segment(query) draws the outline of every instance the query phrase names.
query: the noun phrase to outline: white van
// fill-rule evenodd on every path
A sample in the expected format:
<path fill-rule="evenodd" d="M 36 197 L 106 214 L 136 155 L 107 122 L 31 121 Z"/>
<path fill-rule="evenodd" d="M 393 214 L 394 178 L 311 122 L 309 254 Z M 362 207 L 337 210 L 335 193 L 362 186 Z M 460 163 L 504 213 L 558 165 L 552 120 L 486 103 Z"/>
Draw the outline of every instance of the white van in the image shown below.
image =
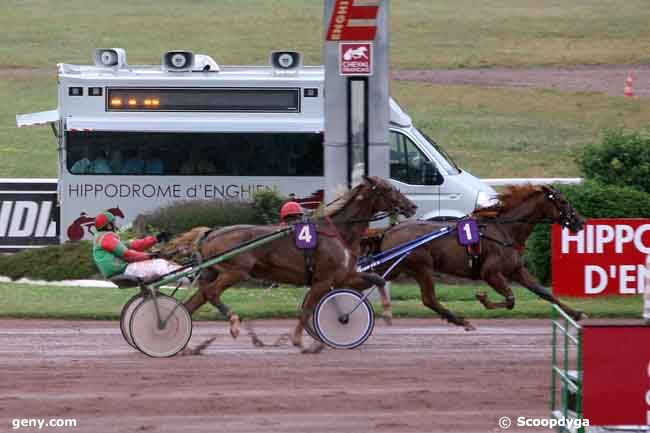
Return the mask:
<path fill-rule="evenodd" d="M 58 109 L 16 117 L 18 126 L 52 123 L 59 146 L 59 189 L 61 241 L 90 237 L 91 217 L 108 208 L 119 209 L 123 224 L 132 221 L 138 214 L 178 200 L 195 199 L 248 199 L 257 190 L 274 187 L 305 202 L 322 200 L 325 181 L 323 159 L 324 99 L 324 71 L 322 67 L 303 67 L 291 74 L 281 73 L 274 67 L 239 66 L 220 67 L 208 56 L 187 54 L 185 66 L 172 52 L 164 54 L 162 65 L 128 66 L 123 50 L 98 50 L 94 66 L 58 64 Z M 424 219 L 460 217 L 487 203 L 495 193 L 493 189 L 457 166 L 443 150 L 414 126 L 410 117 L 391 99 L 390 106 L 390 172 L 392 181 L 419 205 L 419 217 Z"/>

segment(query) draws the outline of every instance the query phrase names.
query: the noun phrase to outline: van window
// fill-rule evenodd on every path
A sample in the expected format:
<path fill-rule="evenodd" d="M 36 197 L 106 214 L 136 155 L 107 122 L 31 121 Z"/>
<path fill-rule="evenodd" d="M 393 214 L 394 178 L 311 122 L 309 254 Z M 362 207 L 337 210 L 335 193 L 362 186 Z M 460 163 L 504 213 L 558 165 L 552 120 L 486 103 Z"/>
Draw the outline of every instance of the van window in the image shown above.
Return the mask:
<path fill-rule="evenodd" d="M 394 131 L 390 131 L 389 141 L 390 141 L 390 178 L 406 183 L 414 185 L 434 185 L 434 179 L 430 175 L 434 166 L 409 138 L 403 134 Z"/>
<path fill-rule="evenodd" d="M 261 176 L 289 177 L 294 176 L 323 176 L 323 136 L 319 133 L 153 133 L 127 132 L 85 132 L 66 132 L 67 169 L 70 173 L 80 175 L 162 175 Z"/>
<path fill-rule="evenodd" d="M 418 129 L 417 132 L 438 152 L 434 154 L 436 161 L 440 167 L 450 175 L 456 175 L 460 173 L 460 169 L 448 153 L 432 139 L 428 136 L 422 131 Z"/>

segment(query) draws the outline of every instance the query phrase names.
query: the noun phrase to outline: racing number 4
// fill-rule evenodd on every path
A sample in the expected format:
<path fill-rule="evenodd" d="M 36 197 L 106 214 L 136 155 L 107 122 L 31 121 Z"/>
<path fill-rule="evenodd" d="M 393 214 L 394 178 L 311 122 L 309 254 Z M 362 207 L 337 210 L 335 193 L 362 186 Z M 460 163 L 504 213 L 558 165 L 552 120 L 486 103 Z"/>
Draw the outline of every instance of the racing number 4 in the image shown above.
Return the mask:
<path fill-rule="evenodd" d="M 298 237 L 299 240 L 304 241 L 308 244 L 311 244 L 312 239 L 312 235 L 310 229 L 310 225 L 306 224 L 301 227 Z"/>

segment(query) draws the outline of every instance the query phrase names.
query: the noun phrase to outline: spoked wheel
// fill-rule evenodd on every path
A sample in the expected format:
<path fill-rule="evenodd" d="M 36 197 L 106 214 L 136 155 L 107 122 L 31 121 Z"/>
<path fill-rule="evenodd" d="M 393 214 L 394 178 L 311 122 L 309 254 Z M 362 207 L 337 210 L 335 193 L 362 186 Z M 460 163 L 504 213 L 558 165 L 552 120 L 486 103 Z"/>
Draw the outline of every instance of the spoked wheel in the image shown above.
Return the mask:
<path fill-rule="evenodd" d="M 317 334 L 314 328 L 314 314 L 311 314 L 306 324 L 304 328 L 310 337 L 316 341 L 322 341 L 318 335 Z M 301 307 L 300 314 L 304 311 L 306 299 L 307 299 L 307 294 L 305 294 Z"/>
<path fill-rule="evenodd" d="M 313 321 L 316 332 L 322 342 L 334 348 L 341 349 L 353 349 L 364 343 L 372 333 L 375 321 L 372 307 L 368 301 L 355 291 L 347 289 L 336 289 L 325 295 L 318 304 L 314 312 Z"/>
<path fill-rule="evenodd" d="M 154 297 L 147 297 L 137 306 L 133 312 L 130 323 L 131 336 L 134 344 L 137 349 L 149 356 L 158 358 L 173 356 L 185 348 L 190 339 L 192 331 L 192 321 L 189 313 L 183 304 L 174 298 L 164 295 L 158 295 Z M 157 312 L 156 305 L 160 314 L 160 323 Z"/>
<path fill-rule="evenodd" d="M 136 346 L 134 345 L 130 330 L 130 323 L 132 315 L 134 311 L 140 304 L 144 300 L 144 296 L 142 293 L 138 293 L 128 300 L 122 309 L 120 316 L 120 327 L 122 335 L 125 341 L 132 347 L 136 348 Z"/>

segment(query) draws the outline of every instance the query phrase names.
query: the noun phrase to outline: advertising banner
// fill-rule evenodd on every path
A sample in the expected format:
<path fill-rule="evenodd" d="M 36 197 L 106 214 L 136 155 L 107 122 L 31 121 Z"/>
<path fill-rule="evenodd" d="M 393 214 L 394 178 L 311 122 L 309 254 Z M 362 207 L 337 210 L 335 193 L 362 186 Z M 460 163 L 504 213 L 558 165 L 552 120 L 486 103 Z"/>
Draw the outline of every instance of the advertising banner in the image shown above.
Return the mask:
<path fill-rule="evenodd" d="M 646 256 L 650 254 L 650 219 L 589 219 L 582 232 L 572 233 L 567 229 L 554 225 L 552 231 L 552 250 L 553 290 L 556 295 L 565 296 L 588 297 L 607 295 L 634 295 L 644 292 L 644 280 L 648 272 L 645 266 Z"/>
<path fill-rule="evenodd" d="M 589 419 L 590 425 L 650 425 L 650 345 L 647 344 L 650 339 L 650 326 L 617 326 L 585 326 L 583 330 L 584 406 L 584 418 Z"/>
<path fill-rule="evenodd" d="M 59 243 L 58 233 L 59 209 L 57 205 L 57 180 L 0 179 L 0 252 L 18 251 L 22 249 Z"/>

